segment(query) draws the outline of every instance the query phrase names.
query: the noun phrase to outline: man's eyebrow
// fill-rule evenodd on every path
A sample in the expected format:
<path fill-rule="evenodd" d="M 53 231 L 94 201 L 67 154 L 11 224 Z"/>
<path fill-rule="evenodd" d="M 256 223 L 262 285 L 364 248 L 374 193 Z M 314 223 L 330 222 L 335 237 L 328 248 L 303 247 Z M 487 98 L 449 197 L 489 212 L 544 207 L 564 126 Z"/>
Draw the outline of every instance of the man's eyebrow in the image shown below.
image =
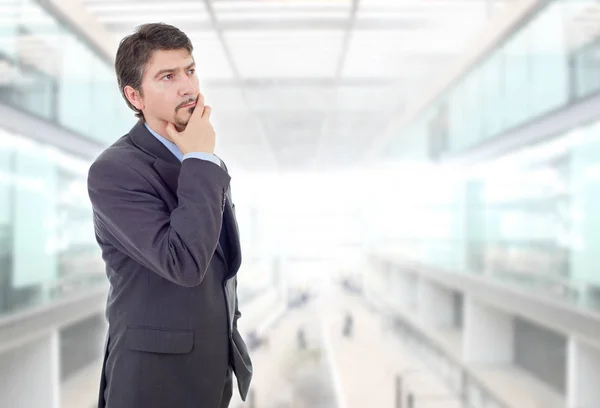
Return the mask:
<path fill-rule="evenodd" d="M 166 69 L 163 69 L 159 71 L 155 74 L 154 78 L 158 78 L 164 74 L 173 73 L 178 69 L 175 68 L 170 68 Z M 185 68 L 186 71 L 192 68 L 196 65 L 195 61 L 194 61 Z"/>
<path fill-rule="evenodd" d="M 154 78 L 157 78 L 163 75 L 163 74 L 172 73 L 176 71 L 176 69 L 172 68 L 168 69 L 163 69 L 159 71 L 155 74 Z"/>

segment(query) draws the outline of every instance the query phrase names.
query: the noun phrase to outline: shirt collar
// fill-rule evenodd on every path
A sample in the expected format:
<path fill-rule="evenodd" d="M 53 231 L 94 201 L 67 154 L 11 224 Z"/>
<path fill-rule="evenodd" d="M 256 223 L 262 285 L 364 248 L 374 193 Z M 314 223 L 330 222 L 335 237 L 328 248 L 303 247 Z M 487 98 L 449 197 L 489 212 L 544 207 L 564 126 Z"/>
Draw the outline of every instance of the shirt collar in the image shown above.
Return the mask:
<path fill-rule="evenodd" d="M 175 155 L 180 162 L 183 160 L 183 154 L 179 148 L 173 143 L 153 130 L 147 123 L 144 123 L 144 124 L 150 133 L 155 137 L 170 151 Z"/>

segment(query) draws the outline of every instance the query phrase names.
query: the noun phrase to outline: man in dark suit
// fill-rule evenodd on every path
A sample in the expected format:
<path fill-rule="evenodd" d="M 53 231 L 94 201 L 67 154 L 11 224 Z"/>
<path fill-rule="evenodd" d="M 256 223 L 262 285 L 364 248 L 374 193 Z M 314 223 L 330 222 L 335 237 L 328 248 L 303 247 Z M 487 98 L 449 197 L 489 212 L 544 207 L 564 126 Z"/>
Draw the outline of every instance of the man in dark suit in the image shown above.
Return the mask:
<path fill-rule="evenodd" d="M 88 176 L 88 191 L 92 203 L 96 238 L 101 248 L 110 285 L 106 314 L 109 325 L 98 407 L 115 408 L 211 408 L 227 407 L 232 396 L 232 370 L 236 375 L 241 398 L 246 398 L 252 375 L 252 366 L 246 346 L 237 329 L 238 311 L 236 274 L 242 261 L 236 219 L 230 193 L 230 177 L 223 163 L 214 155 L 215 133 L 210 122 L 211 107 L 205 106 L 196 75 L 190 39 L 177 28 L 163 24 L 147 24 L 122 40 L 117 52 L 115 64 L 119 87 L 129 107 L 135 111 L 140 120 L 131 130 L 103 152 L 91 166 Z"/>

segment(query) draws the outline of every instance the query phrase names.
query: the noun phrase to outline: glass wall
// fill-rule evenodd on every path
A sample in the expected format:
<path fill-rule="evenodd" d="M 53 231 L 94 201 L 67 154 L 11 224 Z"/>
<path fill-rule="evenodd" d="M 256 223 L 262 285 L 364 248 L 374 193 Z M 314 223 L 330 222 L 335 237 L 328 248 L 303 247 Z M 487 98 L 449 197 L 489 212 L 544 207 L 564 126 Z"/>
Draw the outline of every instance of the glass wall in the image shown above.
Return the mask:
<path fill-rule="evenodd" d="M 88 162 L 15 134 L 0 130 L 0 315 L 41 304 L 88 287 L 106 284 L 101 256 L 93 235 L 92 214 L 86 187 Z M 81 136 L 107 146 L 130 129 L 136 120 L 119 93 L 112 65 L 70 29 L 66 22 L 51 14 L 42 1 L 35 0 L 1 0 L 0 5 L 0 102 L 53 122 Z"/>
<path fill-rule="evenodd" d="M 444 155 L 456 154 L 541 116 L 600 91 L 600 27 L 595 20 L 588 17 L 600 12 L 600 4 L 594 0 L 548 0 L 543 8 L 505 40 L 499 44 L 466 72 L 430 106 L 396 136 L 388 150 L 398 152 L 401 158 L 407 144 L 413 143 L 418 145 L 422 139 L 423 122 L 428 130 L 429 137 L 435 144 L 444 146 L 445 150 L 429 152 L 429 157 L 436 159 Z"/>
<path fill-rule="evenodd" d="M 60 152 L 49 146 L 41 145 L 22 137 L 0 130 L 0 315 L 20 309 L 41 304 L 70 293 L 80 293 L 81 288 L 105 284 L 104 270 L 98 247 L 94 239 L 90 204 L 85 186 L 88 166 L 86 162 Z"/>
<path fill-rule="evenodd" d="M 119 92 L 112 66 L 76 35 L 62 22 L 45 10 L 38 0 L 3 0 L 0 4 L 0 101 L 25 110 L 103 144 L 109 144 L 127 131 L 135 122 L 135 118 L 123 100 Z"/>
<path fill-rule="evenodd" d="M 376 207 L 369 227 L 383 239 L 375 247 L 379 249 L 386 245 L 403 258 L 448 271 L 481 275 L 559 300 L 600 310 L 600 211 L 600 117 L 598 122 L 584 125 L 539 144 L 528 147 L 492 161 L 464 170 L 453 171 L 445 166 L 433 166 L 428 178 L 421 172 L 411 172 L 415 185 L 403 184 L 400 176 L 395 185 L 402 192 L 401 199 L 395 194 L 388 197 L 385 206 Z"/>
<path fill-rule="evenodd" d="M 425 179 L 419 174 L 422 188 L 403 189 L 403 202 L 394 202 L 397 211 L 395 228 L 406 238 L 402 244 L 388 233 L 380 233 L 389 242 L 397 242 L 393 250 L 419 262 L 457 272 L 482 274 L 569 302 L 600 309 L 600 274 L 597 269 L 600 259 L 600 217 L 597 206 L 600 201 L 600 123 L 585 125 L 561 135 L 550 135 L 552 140 L 535 146 L 524 147 L 511 155 L 483 165 L 450 179 L 451 170 L 442 167 L 437 177 Z M 550 114 L 600 91 L 600 24 L 592 16 L 600 14 L 600 2 L 593 0 L 547 0 L 544 6 L 444 92 L 408 126 L 405 133 L 398 136 L 389 150 L 398 158 L 438 159 L 462 152 L 542 115 Z M 445 209 L 421 205 L 416 209 L 406 208 L 408 203 L 433 194 L 450 198 Z M 441 235 L 448 242 L 445 253 L 439 252 Z M 454 194 L 443 193 L 450 185 Z"/>
<path fill-rule="evenodd" d="M 531 168 L 512 168 L 508 165 L 503 165 L 480 178 L 470 181 L 470 188 L 474 190 L 471 196 L 471 206 L 477 221 L 473 235 L 470 239 L 469 252 L 470 268 L 473 272 L 486 274 L 501 279 L 539 288 L 543 287 L 562 296 L 567 296 L 569 272 L 569 170 L 567 157 L 563 156 Z"/>

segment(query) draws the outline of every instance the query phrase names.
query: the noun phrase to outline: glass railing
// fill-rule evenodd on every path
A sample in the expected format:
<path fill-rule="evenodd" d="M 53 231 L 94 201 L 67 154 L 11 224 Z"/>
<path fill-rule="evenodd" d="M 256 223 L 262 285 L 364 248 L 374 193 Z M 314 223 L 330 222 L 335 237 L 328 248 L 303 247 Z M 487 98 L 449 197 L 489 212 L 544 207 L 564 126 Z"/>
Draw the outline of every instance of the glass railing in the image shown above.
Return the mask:
<path fill-rule="evenodd" d="M 0 315 L 46 304 L 73 295 L 81 295 L 87 290 L 105 287 L 106 281 L 103 262 L 93 234 L 92 213 L 85 185 L 89 163 L 54 149 L 0 129 Z"/>
<path fill-rule="evenodd" d="M 429 181 L 418 188 L 396 187 L 402 191 L 401 201 L 394 202 L 396 214 L 374 212 L 372 225 L 387 225 L 387 230 L 372 231 L 372 235 L 387 236 L 372 247 L 375 251 L 384 246 L 404 259 L 417 262 L 428 268 L 464 274 L 475 274 L 563 302 L 600 312 L 600 250 L 600 216 L 597 209 L 600 197 L 600 121 L 580 126 L 543 143 L 525 148 L 506 156 L 448 176 L 453 170 L 443 166 L 435 167 L 439 181 Z M 422 198 L 433 195 L 445 205 L 419 205 Z M 452 193 L 445 196 L 448 185 Z"/>
<path fill-rule="evenodd" d="M 374 298 L 374 293 L 360 295 L 367 306 L 373 313 L 383 313 L 390 321 L 394 335 L 413 351 L 419 360 L 423 362 L 428 371 L 435 378 L 439 379 L 447 388 L 449 393 L 437 391 L 424 396 L 414 395 L 408 391 L 406 398 L 409 408 L 411 403 L 414 408 L 434 402 L 441 405 L 445 402 L 452 406 L 451 401 L 458 401 L 462 408 L 510 408 L 501 398 L 480 381 L 470 368 L 449 352 L 442 344 L 423 332 L 419 326 L 394 310 L 393 302 L 397 294 L 392 294 L 384 281 L 378 283 L 385 285 L 375 291 L 378 297 Z M 404 374 L 400 373 L 398 375 L 400 382 L 408 376 L 419 371 L 406 370 Z M 375 284 L 378 278 L 374 278 L 371 284 Z M 376 304 L 372 301 L 382 302 Z"/>
<path fill-rule="evenodd" d="M 398 134 L 386 149 L 396 157 L 406 157 L 407 152 L 416 151 L 418 155 L 436 158 L 461 152 L 543 115 L 547 114 L 600 91 L 600 61 L 598 52 L 600 32 L 586 16 L 595 15 L 600 7 L 595 0 L 545 0 L 543 6 L 509 36 L 484 55 L 441 94 L 406 127 L 398 130 Z M 420 147 L 423 141 L 427 141 L 427 148 Z"/>
<path fill-rule="evenodd" d="M 467 367 L 444 351 L 442 347 L 422 333 L 407 321 L 401 318 L 396 318 L 394 322 L 396 333 L 411 349 L 415 351 L 430 369 L 432 373 L 437 374 L 454 393 L 462 404 L 463 408 L 510 408 L 504 402 L 476 378 Z M 419 407 L 419 401 L 415 400 L 415 407 Z"/>
<path fill-rule="evenodd" d="M 111 64 L 73 33 L 65 22 L 50 14 L 44 7 L 43 3 L 35 0 L 3 0 L 0 4 L 0 101 L 56 123 L 63 127 L 102 144 L 108 144 L 129 130 L 135 121 L 133 114 L 127 107 L 120 94 Z"/>

